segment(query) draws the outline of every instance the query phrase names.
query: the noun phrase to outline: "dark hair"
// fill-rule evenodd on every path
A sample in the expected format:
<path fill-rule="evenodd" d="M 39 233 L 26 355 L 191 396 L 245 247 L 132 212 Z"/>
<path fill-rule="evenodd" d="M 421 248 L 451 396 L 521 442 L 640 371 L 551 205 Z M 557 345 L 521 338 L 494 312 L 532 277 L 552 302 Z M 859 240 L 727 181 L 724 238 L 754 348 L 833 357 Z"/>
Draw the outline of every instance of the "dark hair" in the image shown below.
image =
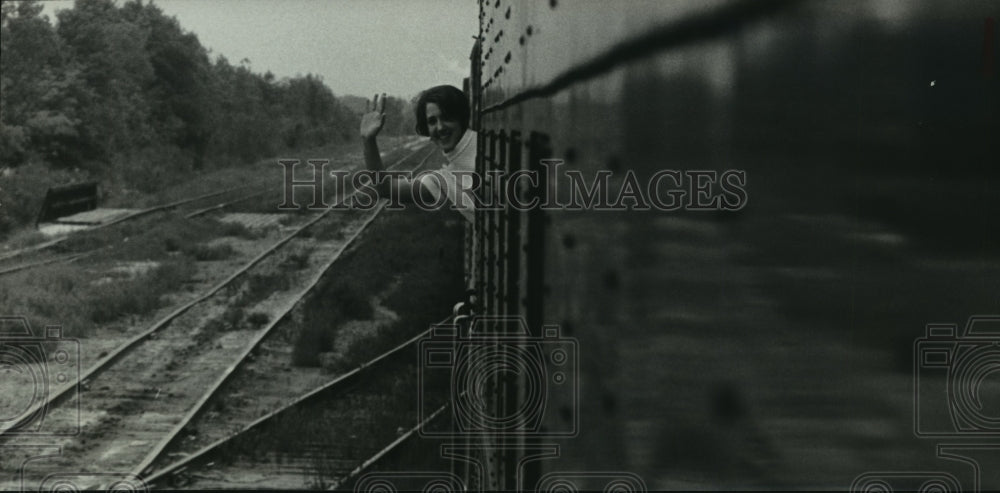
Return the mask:
<path fill-rule="evenodd" d="M 442 119 L 457 120 L 466 130 L 469 125 L 470 109 L 468 99 L 463 91 L 453 86 L 447 85 L 439 85 L 423 91 L 418 98 L 415 108 L 416 124 L 416 133 L 422 136 L 429 136 L 429 131 L 426 122 L 426 106 L 429 102 L 435 104 L 440 108 Z"/>

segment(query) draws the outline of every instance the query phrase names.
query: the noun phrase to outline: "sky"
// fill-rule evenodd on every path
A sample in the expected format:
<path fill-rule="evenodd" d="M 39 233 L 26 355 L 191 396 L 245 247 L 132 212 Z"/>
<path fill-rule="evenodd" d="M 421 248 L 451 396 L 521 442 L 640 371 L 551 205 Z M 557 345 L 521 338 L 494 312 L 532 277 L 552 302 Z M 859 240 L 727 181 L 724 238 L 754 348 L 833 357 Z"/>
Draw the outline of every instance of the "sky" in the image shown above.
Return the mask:
<path fill-rule="evenodd" d="M 459 87 L 469 70 L 469 55 L 477 31 L 477 4 L 475 0 L 152 0 L 168 16 L 175 16 L 183 29 L 197 35 L 202 45 L 209 49 L 211 58 L 222 54 L 235 66 L 245 58 L 254 72 L 263 73 L 269 70 L 278 78 L 309 74 L 319 74 L 336 95 L 350 94 L 369 97 L 377 91 L 408 98 L 433 85 L 450 84 Z M 54 12 L 73 5 L 72 0 L 47 0 L 44 11 L 54 23 Z"/>

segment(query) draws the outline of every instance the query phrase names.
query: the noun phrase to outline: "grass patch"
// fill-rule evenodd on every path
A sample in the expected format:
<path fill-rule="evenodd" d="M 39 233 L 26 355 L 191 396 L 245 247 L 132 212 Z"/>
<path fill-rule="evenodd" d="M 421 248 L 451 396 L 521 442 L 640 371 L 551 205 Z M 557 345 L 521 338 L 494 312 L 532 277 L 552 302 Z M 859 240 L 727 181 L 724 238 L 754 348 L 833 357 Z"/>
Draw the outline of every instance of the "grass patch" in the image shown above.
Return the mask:
<path fill-rule="evenodd" d="M 197 338 L 199 343 L 205 343 L 212 339 L 214 335 L 223 332 L 239 330 L 258 330 L 267 324 L 270 320 L 270 316 L 265 313 L 257 311 L 248 314 L 244 309 L 237 306 L 230 306 L 220 314 L 209 321 L 206 325 L 205 330 L 199 332 Z"/>
<path fill-rule="evenodd" d="M 221 332 L 244 329 L 253 330 L 261 328 L 270 321 L 270 315 L 264 312 L 256 311 L 248 313 L 243 307 L 255 304 L 266 298 L 276 291 L 286 290 L 291 286 L 288 276 L 282 273 L 272 274 L 252 274 L 238 287 L 231 286 L 227 288 L 227 297 L 231 299 L 230 304 L 222 313 L 210 320 L 202 333 L 206 337 Z"/>
<path fill-rule="evenodd" d="M 218 223 L 219 227 L 218 231 L 221 236 L 236 237 L 247 239 L 257 239 L 263 236 L 263 235 L 250 229 L 242 223 L 227 221 L 215 221 Z"/>
<path fill-rule="evenodd" d="M 154 268 L 130 278 L 104 279 L 95 280 L 94 273 L 76 265 L 49 266 L 5 276 L 0 285 L 0 310 L 6 314 L 25 316 L 36 329 L 48 325 L 61 325 L 66 337 L 86 337 L 95 326 L 108 324 L 130 316 L 143 316 L 163 306 L 163 295 L 176 290 L 193 274 L 194 268 L 190 261 L 179 259 L 164 262 Z"/>
<path fill-rule="evenodd" d="M 290 286 L 290 281 L 287 275 L 283 273 L 272 273 L 270 274 L 251 274 L 244 285 L 244 289 L 240 295 L 237 304 L 243 304 L 254 303 L 265 299 L 274 292 L 287 290 Z"/>
<path fill-rule="evenodd" d="M 9 239 L 6 243 L 6 246 L 11 250 L 16 250 L 28 247 L 42 243 L 50 239 L 36 229 L 22 229 L 10 235 Z"/>
<path fill-rule="evenodd" d="M 302 270 L 309 266 L 309 262 L 313 249 L 311 248 L 303 248 L 296 252 L 289 255 L 282 263 L 283 267 L 295 270 Z"/>
<path fill-rule="evenodd" d="M 420 332 L 447 315 L 452 304 L 461 297 L 463 291 L 462 254 L 462 224 L 449 214 L 425 212 L 413 209 L 382 214 L 368 229 L 360 244 L 347 252 L 333 268 L 334 273 L 322 282 L 306 302 L 301 330 L 293 350 L 293 364 L 301 366 L 316 366 L 320 364 L 319 354 L 332 350 L 339 325 L 350 320 L 370 320 L 374 314 L 370 301 L 374 296 L 385 293 L 392 287 L 383 304 L 398 315 L 398 322 L 381 329 L 368 340 L 356 341 L 344 356 L 348 365 L 362 362 Z"/>
<path fill-rule="evenodd" d="M 164 216 L 143 218 L 99 230 L 82 232 L 71 236 L 54 249 L 59 253 L 82 252 L 102 248 L 95 263 L 52 264 L 0 277 L 0 306 L 5 314 L 26 316 L 33 326 L 62 325 L 68 337 L 86 337 L 95 325 L 107 325 L 131 316 L 143 316 L 163 306 L 163 295 L 178 290 L 194 273 L 196 261 L 228 259 L 235 251 L 228 245 L 209 246 L 204 243 L 218 236 L 219 231 L 214 221 L 190 221 L 175 212 Z M 124 274 L 119 271 L 120 262 L 158 262 L 156 267 L 144 272 Z"/>
<path fill-rule="evenodd" d="M 199 343 L 204 343 L 210 340 L 214 334 L 240 329 L 245 318 L 245 314 L 243 309 L 236 306 L 231 306 L 226 308 L 223 312 L 209 321 L 206 325 L 204 330 L 198 333 L 197 339 Z"/>
<path fill-rule="evenodd" d="M 193 272 L 193 268 L 190 264 L 181 262 L 171 262 L 160 265 L 147 274 L 121 282 L 109 282 L 95 286 L 85 298 L 91 308 L 88 316 L 93 323 L 106 323 L 127 315 L 143 315 L 161 307 L 160 299 L 164 293 L 176 290 Z"/>
<path fill-rule="evenodd" d="M 250 330 L 256 330 L 263 327 L 270 321 L 270 317 L 267 313 L 259 312 L 255 311 L 246 316 L 246 321 L 249 326 Z"/>
<path fill-rule="evenodd" d="M 211 245 L 198 244 L 194 245 L 185 245 L 180 248 L 182 252 L 198 261 L 212 261 L 223 260 L 232 256 L 235 252 L 233 248 L 227 244 Z"/>
<path fill-rule="evenodd" d="M 83 252 L 103 247 L 109 247 L 108 256 L 123 260 L 159 260 L 180 252 L 194 253 L 197 245 L 207 242 L 220 236 L 221 223 L 209 219 L 191 220 L 184 218 L 182 214 L 177 212 L 171 212 L 164 215 L 152 215 L 105 228 L 80 232 L 69 237 L 53 248 L 60 253 Z"/>

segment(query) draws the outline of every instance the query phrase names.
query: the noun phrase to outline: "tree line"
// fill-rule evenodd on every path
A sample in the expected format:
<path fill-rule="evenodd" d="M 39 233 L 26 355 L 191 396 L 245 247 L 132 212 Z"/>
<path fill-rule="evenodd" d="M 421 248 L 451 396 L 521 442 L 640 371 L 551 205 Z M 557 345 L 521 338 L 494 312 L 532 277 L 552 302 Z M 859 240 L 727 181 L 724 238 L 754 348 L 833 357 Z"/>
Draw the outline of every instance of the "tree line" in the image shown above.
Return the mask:
<path fill-rule="evenodd" d="M 142 190 L 155 190 L 166 177 L 181 176 L 186 172 L 247 163 L 293 150 L 322 146 L 356 137 L 359 120 L 356 101 L 339 100 L 319 76 L 309 75 L 277 79 L 272 73 L 253 73 L 246 59 L 235 65 L 220 54 L 213 60 L 194 34 L 184 30 L 175 18 L 166 16 L 155 4 L 129 0 L 119 5 L 113 0 L 77 0 L 72 8 L 58 11 L 55 26 L 43 12 L 38 0 L 2 3 L 2 55 L 0 73 L 0 166 L 9 175 L 25 165 L 53 171 L 68 170 Z M 413 130 L 407 102 L 395 99 L 388 110 L 400 112 L 386 133 L 407 133 Z M 7 184 L 0 201 L 6 208 L 14 193 Z M 6 228 L 0 217 L 0 234 Z"/>

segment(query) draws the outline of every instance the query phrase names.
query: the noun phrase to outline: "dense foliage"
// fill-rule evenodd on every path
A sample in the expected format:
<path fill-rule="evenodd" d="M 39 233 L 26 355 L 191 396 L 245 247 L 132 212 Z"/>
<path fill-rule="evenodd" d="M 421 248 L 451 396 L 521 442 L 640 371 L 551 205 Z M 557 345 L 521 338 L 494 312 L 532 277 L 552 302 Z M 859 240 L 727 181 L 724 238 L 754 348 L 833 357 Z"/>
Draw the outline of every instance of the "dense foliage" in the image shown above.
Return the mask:
<path fill-rule="evenodd" d="M 248 59 L 235 66 L 220 54 L 213 61 L 194 33 L 185 32 L 174 17 L 167 17 L 156 5 L 136 0 L 77 0 L 73 8 L 59 11 L 54 26 L 37 1 L 2 2 L 2 58 L 0 68 L 0 166 L 7 183 L 0 183 L 0 235 L 22 221 L 16 206 L 29 183 L 39 188 L 56 184 L 46 181 L 84 176 L 97 179 L 112 187 L 151 191 L 192 171 L 247 163 L 297 149 L 318 147 L 352 138 L 357 132 L 359 117 L 356 106 L 337 99 L 320 77 L 309 75 L 281 79 L 250 71 Z M 395 100 L 389 110 L 402 113 L 389 121 L 409 121 L 403 100 Z M 409 132 L 412 125 L 401 124 L 385 133 Z M 31 168 L 33 178 L 16 177 Z M 21 183 L 21 190 L 11 190 L 13 183 Z"/>

